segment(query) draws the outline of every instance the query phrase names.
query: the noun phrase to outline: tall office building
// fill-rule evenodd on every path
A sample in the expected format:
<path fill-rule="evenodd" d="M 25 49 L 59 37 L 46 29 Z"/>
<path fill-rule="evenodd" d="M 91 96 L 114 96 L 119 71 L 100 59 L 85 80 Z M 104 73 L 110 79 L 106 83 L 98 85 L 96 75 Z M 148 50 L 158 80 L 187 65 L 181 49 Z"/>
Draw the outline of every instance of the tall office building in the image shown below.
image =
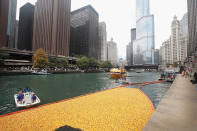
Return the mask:
<path fill-rule="evenodd" d="M 88 5 L 86 6 L 71 12 L 71 35 L 70 50 L 70 54 L 73 55 L 83 55 L 89 57 L 93 57 L 97 59 L 99 59 L 100 49 L 101 48 L 99 44 L 99 36 L 98 32 L 99 24 L 99 16 L 95 9 L 90 5 Z"/>
<path fill-rule="evenodd" d="M 197 52 L 197 1 L 195 0 L 187 0 L 188 10 L 188 21 L 189 37 L 189 44 L 188 55 L 190 56 L 194 56 L 194 53 Z"/>
<path fill-rule="evenodd" d="M 113 40 L 113 37 L 110 42 L 109 40 L 107 43 L 107 61 L 110 61 L 113 65 L 117 65 L 118 63 L 118 56 L 117 43 L 116 44 Z"/>
<path fill-rule="evenodd" d="M 107 59 L 107 44 L 106 46 L 107 42 L 106 44 L 107 40 L 107 36 L 106 27 L 106 23 L 104 22 L 100 22 L 99 25 L 99 44 L 101 48 L 100 49 L 100 56 L 99 54 L 100 58 L 101 61 L 106 61 Z"/>
<path fill-rule="evenodd" d="M 133 65 L 133 55 L 134 57 L 133 53 L 134 55 L 133 50 L 133 44 L 136 39 L 136 28 L 132 28 L 131 31 L 131 44 L 130 42 L 131 46 L 130 44 L 131 50 L 130 63 L 130 65 Z"/>
<path fill-rule="evenodd" d="M 15 28 L 16 14 L 17 0 L 0 0 L 0 46 L 11 48 L 15 48 Z"/>
<path fill-rule="evenodd" d="M 46 53 L 53 55 L 58 55 L 69 56 L 69 52 L 70 34 L 70 16 L 71 0 L 38 0 L 36 4 L 35 5 L 34 22 L 33 33 L 33 51 L 37 50 L 39 48 L 43 48 Z"/>
<path fill-rule="evenodd" d="M 180 59 L 180 51 L 179 53 L 180 47 L 179 41 L 180 37 L 180 22 L 178 21 L 176 16 L 175 16 L 171 24 L 171 55 L 172 63 L 175 62 L 179 61 Z"/>
<path fill-rule="evenodd" d="M 133 43 L 133 54 L 134 52 L 133 61 L 134 65 L 141 65 L 150 64 L 154 64 L 154 43 L 155 42 L 154 37 L 154 16 L 150 14 L 149 4 L 149 0 L 136 0 L 136 35 L 136 39 Z"/>
<path fill-rule="evenodd" d="M 32 50 L 32 44 L 33 32 L 33 28 L 34 12 L 34 5 L 30 4 L 31 3 L 27 3 L 22 7 L 20 9 L 19 23 L 18 40 L 18 49 L 23 50 Z"/>
<path fill-rule="evenodd" d="M 128 66 L 132 65 L 131 64 L 131 56 L 132 50 L 130 49 L 132 49 L 131 45 L 131 41 L 127 46 L 126 44 L 126 58 Z"/>

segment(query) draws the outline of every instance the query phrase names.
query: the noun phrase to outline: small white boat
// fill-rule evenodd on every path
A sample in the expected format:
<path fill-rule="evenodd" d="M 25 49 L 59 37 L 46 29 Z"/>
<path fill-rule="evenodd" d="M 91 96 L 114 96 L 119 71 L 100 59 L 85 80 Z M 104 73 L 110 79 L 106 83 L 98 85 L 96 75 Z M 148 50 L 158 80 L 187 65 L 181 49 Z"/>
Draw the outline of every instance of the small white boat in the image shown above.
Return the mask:
<path fill-rule="evenodd" d="M 24 94 L 24 99 L 20 102 L 17 101 L 18 94 L 15 94 L 14 97 L 16 105 L 16 107 L 29 107 L 40 103 L 40 99 L 35 95 L 36 96 L 36 100 L 34 101 L 32 101 L 32 98 L 33 94 L 36 94 L 32 92 L 27 92 L 22 94 Z"/>
<path fill-rule="evenodd" d="M 39 75 L 46 75 L 51 74 L 46 71 L 48 70 L 42 70 L 40 71 L 34 70 L 33 69 L 32 74 Z"/>
<path fill-rule="evenodd" d="M 136 69 L 136 71 L 135 69 L 136 73 L 141 73 L 145 71 L 144 69 Z"/>
<path fill-rule="evenodd" d="M 125 80 L 119 80 L 119 83 L 124 84 L 128 84 L 129 82 Z"/>

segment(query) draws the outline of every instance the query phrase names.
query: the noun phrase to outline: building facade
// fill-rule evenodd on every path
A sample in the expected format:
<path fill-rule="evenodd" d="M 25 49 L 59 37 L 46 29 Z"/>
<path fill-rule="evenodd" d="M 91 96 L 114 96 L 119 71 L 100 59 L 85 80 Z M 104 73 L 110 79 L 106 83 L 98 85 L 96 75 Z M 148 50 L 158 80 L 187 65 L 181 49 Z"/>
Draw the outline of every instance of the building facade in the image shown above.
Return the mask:
<path fill-rule="evenodd" d="M 131 29 L 131 46 L 130 44 L 131 50 L 131 56 L 130 60 L 129 65 L 133 65 L 133 58 L 134 60 L 133 55 L 134 57 L 133 53 L 134 55 L 133 50 L 133 44 L 136 39 L 136 28 L 132 28 L 134 29 Z"/>
<path fill-rule="evenodd" d="M 130 57 L 132 57 L 131 53 L 132 55 L 132 50 L 130 49 L 132 49 L 131 45 L 132 47 L 131 43 L 131 41 L 126 47 L 126 58 L 128 66 L 132 65 L 131 64 L 131 60 L 132 58 Z"/>
<path fill-rule="evenodd" d="M 71 55 L 83 55 L 89 57 L 93 57 L 97 59 L 99 59 L 100 52 L 101 48 L 99 41 L 99 34 L 98 30 L 99 26 L 99 16 L 95 9 L 90 5 L 86 6 L 71 12 L 71 32 L 70 51 Z"/>
<path fill-rule="evenodd" d="M 109 40 L 107 43 L 107 61 L 110 61 L 113 65 L 117 65 L 118 63 L 118 56 L 117 43 L 116 44 L 113 40 L 113 37 L 110 42 Z"/>
<path fill-rule="evenodd" d="M 136 39 L 133 43 L 133 64 L 136 65 L 154 64 L 154 50 L 155 46 L 154 33 L 154 16 L 150 14 L 149 4 L 149 0 L 136 0 L 136 35 Z"/>
<path fill-rule="evenodd" d="M 19 23 L 18 36 L 18 49 L 23 50 L 32 50 L 32 46 L 33 30 L 34 14 L 34 5 L 30 4 L 31 3 L 27 3 L 22 7 L 20 9 Z"/>
<path fill-rule="evenodd" d="M 174 18 L 171 24 L 171 34 L 170 39 L 164 42 L 163 43 L 161 48 L 163 53 L 162 54 L 162 62 L 164 65 L 168 64 L 172 64 L 176 62 L 177 63 L 184 63 L 185 59 L 186 60 L 188 52 L 188 31 L 187 12 L 180 21 L 178 20 L 176 16 Z"/>
<path fill-rule="evenodd" d="M 53 55 L 58 55 L 69 56 L 69 52 L 70 34 L 70 18 L 71 0 L 38 0 L 36 4 L 35 5 L 34 22 L 33 31 L 33 51 L 35 51 L 39 48 L 43 48 L 46 53 Z"/>
<path fill-rule="evenodd" d="M 17 0 L 0 0 L 0 46 L 11 48 L 15 48 L 15 28 L 16 14 Z"/>
<path fill-rule="evenodd" d="M 100 55 L 99 54 L 100 58 L 98 58 L 102 61 L 106 61 L 107 59 L 107 42 L 106 44 L 107 40 L 107 36 L 106 27 L 106 23 L 104 22 L 100 22 L 99 25 L 99 45 L 101 46 Z"/>
<path fill-rule="evenodd" d="M 165 65 L 172 64 L 172 60 L 171 57 L 172 59 L 171 54 L 171 38 L 163 42 L 161 48 L 160 46 L 160 51 L 162 58 L 162 64 Z"/>
<path fill-rule="evenodd" d="M 188 10 L 188 22 L 189 38 L 189 45 L 188 52 L 188 56 L 194 56 L 194 53 L 197 52 L 197 1 L 195 0 L 187 0 Z"/>

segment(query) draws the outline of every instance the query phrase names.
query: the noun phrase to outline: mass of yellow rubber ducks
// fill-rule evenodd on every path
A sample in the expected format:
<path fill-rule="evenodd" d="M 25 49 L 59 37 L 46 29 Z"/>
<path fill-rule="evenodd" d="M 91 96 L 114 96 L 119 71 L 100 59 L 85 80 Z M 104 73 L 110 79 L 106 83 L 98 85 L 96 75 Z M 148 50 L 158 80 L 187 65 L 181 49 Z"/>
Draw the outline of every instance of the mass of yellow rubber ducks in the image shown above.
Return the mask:
<path fill-rule="evenodd" d="M 57 103 L 47 105 L 13 114 L 5 116 L 0 116 L 0 129 L 3 131 L 15 131 L 19 130 L 30 131 L 51 131 L 66 125 L 86 131 L 138 131 L 142 130 L 150 118 L 154 110 L 150 101 L 139 89 L 127 88 L 116 88 L 87 95 L 68 100 Z"/>

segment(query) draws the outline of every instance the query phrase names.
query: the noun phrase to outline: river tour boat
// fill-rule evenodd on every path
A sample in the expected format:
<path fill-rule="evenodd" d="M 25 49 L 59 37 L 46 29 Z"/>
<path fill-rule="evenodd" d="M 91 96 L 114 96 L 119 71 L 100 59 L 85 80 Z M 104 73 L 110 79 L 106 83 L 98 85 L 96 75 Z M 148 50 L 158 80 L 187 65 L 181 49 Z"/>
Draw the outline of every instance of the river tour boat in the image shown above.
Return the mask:
<path fill-rule="evenodd" d="M 116 78 L 126 77 L 127 75 L 127 73 L 125 69 L 119 68 L 112 68 L 110 71 L 110 77 L 113 78 L 118 79 Z"/>
<path fill-rule="evenodd" d="M 39 100 L 38 96 L 35 95 L 35 93 L 29 90 L 24 91 L 26 90 L 24 88 L 24 90 L 19 92 L 18 94 L 14 94 L 15 104 L 16 102 L 16 107 L 30 107 L 36 105 L 40 103 L 40 98 Z"/>

